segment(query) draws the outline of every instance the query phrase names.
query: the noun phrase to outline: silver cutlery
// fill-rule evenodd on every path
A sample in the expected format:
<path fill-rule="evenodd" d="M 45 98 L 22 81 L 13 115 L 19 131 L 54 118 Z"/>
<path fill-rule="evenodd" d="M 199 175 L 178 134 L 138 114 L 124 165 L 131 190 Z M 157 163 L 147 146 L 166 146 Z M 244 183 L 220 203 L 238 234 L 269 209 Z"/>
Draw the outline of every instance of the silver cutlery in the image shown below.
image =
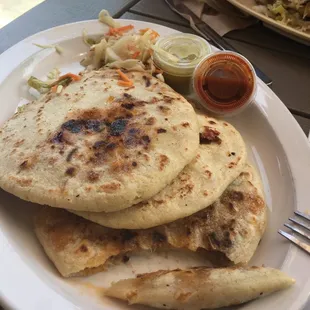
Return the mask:
<path fill-rule="evenodd" d="M 307 239 L 310 240 L 310 215 L 308 215 L 304 213 L 299 211 L 295 211 L 296 218 L 289 218 L 289 220 L 293 223 L 285 223 L 284 226 L 288 228 Z M 299 247 L 304 250 L 309 254 L 310 254 L 310 245 L 289 233 L 279 230 L 278 232 L 284 237 Z"/>

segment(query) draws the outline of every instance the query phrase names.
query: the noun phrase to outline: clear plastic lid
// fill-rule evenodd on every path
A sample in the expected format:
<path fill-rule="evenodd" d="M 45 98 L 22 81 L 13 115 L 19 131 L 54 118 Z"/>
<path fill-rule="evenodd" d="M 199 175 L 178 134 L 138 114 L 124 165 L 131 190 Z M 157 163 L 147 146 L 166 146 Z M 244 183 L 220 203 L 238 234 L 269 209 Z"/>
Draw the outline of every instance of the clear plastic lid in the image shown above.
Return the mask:
<path fill-rule="evenodd" d="M 175 61 L 174 61 L 164 53 L 155 50 L 153 57 L 155 64 L 163 70 L 168 73 L 180 76 L 191 76 L 196 66 L 201 60 L 201 59 L 207 55 L 211 53 L 211 48 L 207 41 L 198 36 L 190 34 L 174 34 L 162 38 L 157 41 L 156 46 L 161 49 L 176 57 Z"/>

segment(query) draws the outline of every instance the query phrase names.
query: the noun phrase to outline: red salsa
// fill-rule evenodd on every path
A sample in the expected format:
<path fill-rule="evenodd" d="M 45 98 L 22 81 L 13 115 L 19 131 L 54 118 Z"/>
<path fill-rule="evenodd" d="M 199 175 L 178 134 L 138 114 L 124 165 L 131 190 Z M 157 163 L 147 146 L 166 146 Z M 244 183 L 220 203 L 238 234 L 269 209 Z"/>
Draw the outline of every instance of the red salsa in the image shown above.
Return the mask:
<path fill-rule="evenodd" d="M 236 53 L 228 52 L 218 52 L 207 57 L 198 65 L 194 73 L 193 81 L 195 91 L 204 105 L 212 111 L 222 113 L 228 112 L 233 112 L 246 105 L 252 101 L 255 91 L 255 73 L 250 63 L 242 56 Z"/>

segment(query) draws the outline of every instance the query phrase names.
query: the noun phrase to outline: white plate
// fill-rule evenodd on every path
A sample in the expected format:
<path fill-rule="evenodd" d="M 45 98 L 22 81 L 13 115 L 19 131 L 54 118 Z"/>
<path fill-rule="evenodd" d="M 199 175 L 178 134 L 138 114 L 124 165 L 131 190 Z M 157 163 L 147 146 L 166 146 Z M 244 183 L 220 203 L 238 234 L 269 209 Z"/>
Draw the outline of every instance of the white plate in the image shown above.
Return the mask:
<path fill-rule="evenodd" d="M 309 257 L 303 252 L 291 245 L 277 234 L 278 230 L 295 209 L 306 211 L 309 201 L 310 167 L 310 153 L 309 144 L 300 127 L 283 104 L 268 87 L 259 80 L 257 99 L 257 103 L 239 115 L 229 119 L 241 132 L 248 146 L 249 155 L 260 171 L 264 184 L 267 202 L 270 210 L 268 229 L 251 263 L 279 268 L 296 279 L 296 285 L 290 289 L 244 305 L 241 309 L 279 309 L 294 310 L 301 309 L 305 303 L 310 289 L 310 280 Z M 93 286 L 107 287 L 112 280 L 133 276 L 137 273 L 161 269 L 203 264 L 204 260 L 194 254 L 182 256 L 178 253 L 161 253 L 157 255 L 132 257 L 126 265 L 113 267 L 107 271 L 87 278 L 63 279 L 48 259 L 34 236 L 32 224 L 32 216 L 37 206 L 19 199 L 0 190 L 0 288 L 1 302 L 15 309 L 31 310 L 38 309 L 110 309 L 130 309 L 126 304 L 97 295 L 98 290 Z M 13 114 L 18 104 L 30 99 L 26 85 L 27 78 L 31 75 L 42 77 L 56 66 L 64 72 L 70 70 L 76 72 L 82 69 L 78 64 L 87 48 L 80 37 L 85 27 L 91 35 L 98 35 L 108 29 L 96 21 L 86 21 L 57 27 L 37 34 L 19 43 L 0 56 L 1 69 L 0 73 L 1 123 Z M 167 35 L 177 31 L 162 26 L 138 21 L 121 20 L 122 24 L 133 24 L 138 28 L 152 27 L 162 35 Z M 32 42 L 44 44 L 60 44 L 64 51 L 63 55 L 59 55 L 52 50 L 41 50 L 33 45 Z M 146 309 L 142 307 L 135 307 L 131 309 Z"/>
<path fill-rule="evenodd" d="M 260 13 L 256 12 L 253 8 L 256 4 L 255 0 L 227 0 L 232 4 L 248 14 L 254 16 L 264 22 L 265 25 L 275 31 L 281 34 L 306 45 L 310 45 L 310 32 L 303 32 L 299 30 L 278 22 Z"/>

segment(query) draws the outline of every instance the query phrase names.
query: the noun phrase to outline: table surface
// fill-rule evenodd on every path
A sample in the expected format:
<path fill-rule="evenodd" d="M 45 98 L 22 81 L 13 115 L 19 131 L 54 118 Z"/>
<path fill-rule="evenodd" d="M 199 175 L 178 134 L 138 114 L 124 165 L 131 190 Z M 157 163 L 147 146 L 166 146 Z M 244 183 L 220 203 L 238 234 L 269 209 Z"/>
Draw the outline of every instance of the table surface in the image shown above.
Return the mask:
<path fill-rule="evenodd" d="M 310 128 L 310 47 L 295 42 L 272 31 L 260 24 L 245 29 L 233 31 L 224 37 L 237 50 L 267 74 L 273 81 L 272 89 L 292 113 L 304 131 L 308 135 Z M 21 40 L 37 32 L 59 25 L 83 20 L 96 19 L 100 10 L 104 8 L 108 10 L 113 17 L 141 20 L 157 23 L 185 32 L 194 33 L 187 21 L 170 10 L 163 0 L 64 0 L 46 0 L 0 30 L 0 54 Z"/>

